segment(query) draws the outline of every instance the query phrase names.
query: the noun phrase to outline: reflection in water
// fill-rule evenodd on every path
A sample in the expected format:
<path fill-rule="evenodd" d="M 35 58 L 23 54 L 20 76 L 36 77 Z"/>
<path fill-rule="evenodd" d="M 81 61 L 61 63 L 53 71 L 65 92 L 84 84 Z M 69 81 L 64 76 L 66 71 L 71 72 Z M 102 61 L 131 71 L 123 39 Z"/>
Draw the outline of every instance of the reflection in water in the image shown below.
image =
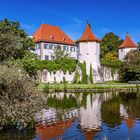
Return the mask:
<path fill-rule="evenodd" d="M 36 117 L 39 123 L 36 126 L 36 132 L 37 136 L 33 139 L 49 140 L 53 139 L 60 140 L 113 140 L 121 140 L 119 139 L 126 140 L 131 139 L 140 140 L 140 123 L 137 118 L 140 118 L 140 110 L 139 112 L 140 104 L 140 98 L 139 94 L 121 93 L 116 93 L 90 94 L 86 93 L 68 94 L 60 93 L 58 94 L 48 94 L 47 98 L 48 102 L 49 108 L 45 109 L 38 113 Z"/>
<path fill-rule="evenodd" d="M 35 127 L 36 129 L 36 136 L 34 136 L 33 140 L 140 140 L 140 100 L 140 94 L 131 93 L 103 93 L 99 94 L 81 93 L 74 94 L 68 93 L 56 93 L 54 94 L 47 94 L 47 106 L 42 110 L 37 113 L 35 117 L 37 122 Z"/>

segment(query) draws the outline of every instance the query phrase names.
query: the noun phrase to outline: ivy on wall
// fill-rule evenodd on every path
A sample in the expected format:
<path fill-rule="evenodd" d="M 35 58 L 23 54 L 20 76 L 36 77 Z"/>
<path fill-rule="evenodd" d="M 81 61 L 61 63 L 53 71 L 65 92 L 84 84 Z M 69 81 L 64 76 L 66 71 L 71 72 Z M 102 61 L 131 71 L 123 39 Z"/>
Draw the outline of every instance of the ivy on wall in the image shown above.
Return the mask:
<path fill-rule="evenodd" d="M 61 58 L 63 59 L 52 61 L 45 61 L 47 60 L 42 61 L 38 60 L 36 61 L 38 66 L 38 70 L 42 70 L 46 69 L 50 72 L 54 72 L 54 73 L 59 70 L 62 70 L 65 74 L 68 70 L 70 74 L 76 70 L 76 66 L 77 66 L 76 60 L 69 58 Z"/>

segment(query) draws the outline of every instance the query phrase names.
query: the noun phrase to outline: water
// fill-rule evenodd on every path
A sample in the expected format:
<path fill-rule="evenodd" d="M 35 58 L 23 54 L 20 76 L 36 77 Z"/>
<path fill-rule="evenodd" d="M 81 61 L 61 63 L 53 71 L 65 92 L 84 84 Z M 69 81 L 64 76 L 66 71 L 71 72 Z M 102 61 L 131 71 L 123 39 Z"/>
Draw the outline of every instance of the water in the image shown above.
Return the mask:
<path fill-rule="evenodd" d="M 0 140 L 140 140 L 140 94 L 136 93 L 99 93 L 101 94 L 81 93 L 74 94 L 72 93 L 57 93 L 53 94 L 48 94 L 46 98 L 47 98 L 47 106 L 43 110 L 39 110 L 35 116 L 37 122 L 35 126 L 36 129 L 35 132 L 27 134 L 25 133 L 23 134 L 5 133 L 0 134 Z"/>

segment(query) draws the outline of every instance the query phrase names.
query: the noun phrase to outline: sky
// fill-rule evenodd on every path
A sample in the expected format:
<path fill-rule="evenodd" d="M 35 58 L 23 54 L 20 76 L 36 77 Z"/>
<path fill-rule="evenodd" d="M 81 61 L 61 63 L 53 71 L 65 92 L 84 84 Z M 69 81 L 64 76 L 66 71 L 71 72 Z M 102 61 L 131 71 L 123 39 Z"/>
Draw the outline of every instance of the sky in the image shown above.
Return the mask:
<path fill-rule="evenodd" d="M 92 29 L 95 35 L 100 39 L 108 32 L 113 32 L 118 35 L 123 39 L 124 39 L 127 32 L 129 33 L 131 37 L 136 44 L 140 39 L 140 0 L 0 0 L 0 20 L 7 18 L 13 21 L 17 21 L 21 23 L 21 27 L 30 35 L 35 32 L 38 27 L 43 23 L 59 26 L 66 34 L 74 40 L 77 40 L 82 34 L 85 27 L 87 20 L 91 25 Z"/>

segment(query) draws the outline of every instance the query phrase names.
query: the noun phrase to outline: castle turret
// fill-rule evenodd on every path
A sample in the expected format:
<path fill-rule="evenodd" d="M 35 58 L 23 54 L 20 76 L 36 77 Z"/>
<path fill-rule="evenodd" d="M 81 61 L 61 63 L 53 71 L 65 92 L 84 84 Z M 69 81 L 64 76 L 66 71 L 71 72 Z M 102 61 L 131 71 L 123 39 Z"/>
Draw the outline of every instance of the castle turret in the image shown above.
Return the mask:
<path fill-rule="evenodd" d="M 118 47 L 119 49 L 119 60 L 121 60 L 122 61 L 127 53 L 132 50 L 136 50 L 137 48 L 136 44 L 132 41 L 130 35 L 127 33 L 126 37 L 122 44 Z"/>
<path fill-rule="evenodd" d="M 86 62 L 86 65 L 87 75 L 91 74 L 90 73 L 90 67 L 92 64 L 92 69 L 94 82 L 99 82 L 100 80 L 99 72 L 100 66 L 100 41 L 93 33 L 91 27 L 89 23 L 87 23 L 86 27 L 82 35 L 76 42 L 78 45 L 78 58 L 79 62 L 84 63 L 82 62 Z"/>

